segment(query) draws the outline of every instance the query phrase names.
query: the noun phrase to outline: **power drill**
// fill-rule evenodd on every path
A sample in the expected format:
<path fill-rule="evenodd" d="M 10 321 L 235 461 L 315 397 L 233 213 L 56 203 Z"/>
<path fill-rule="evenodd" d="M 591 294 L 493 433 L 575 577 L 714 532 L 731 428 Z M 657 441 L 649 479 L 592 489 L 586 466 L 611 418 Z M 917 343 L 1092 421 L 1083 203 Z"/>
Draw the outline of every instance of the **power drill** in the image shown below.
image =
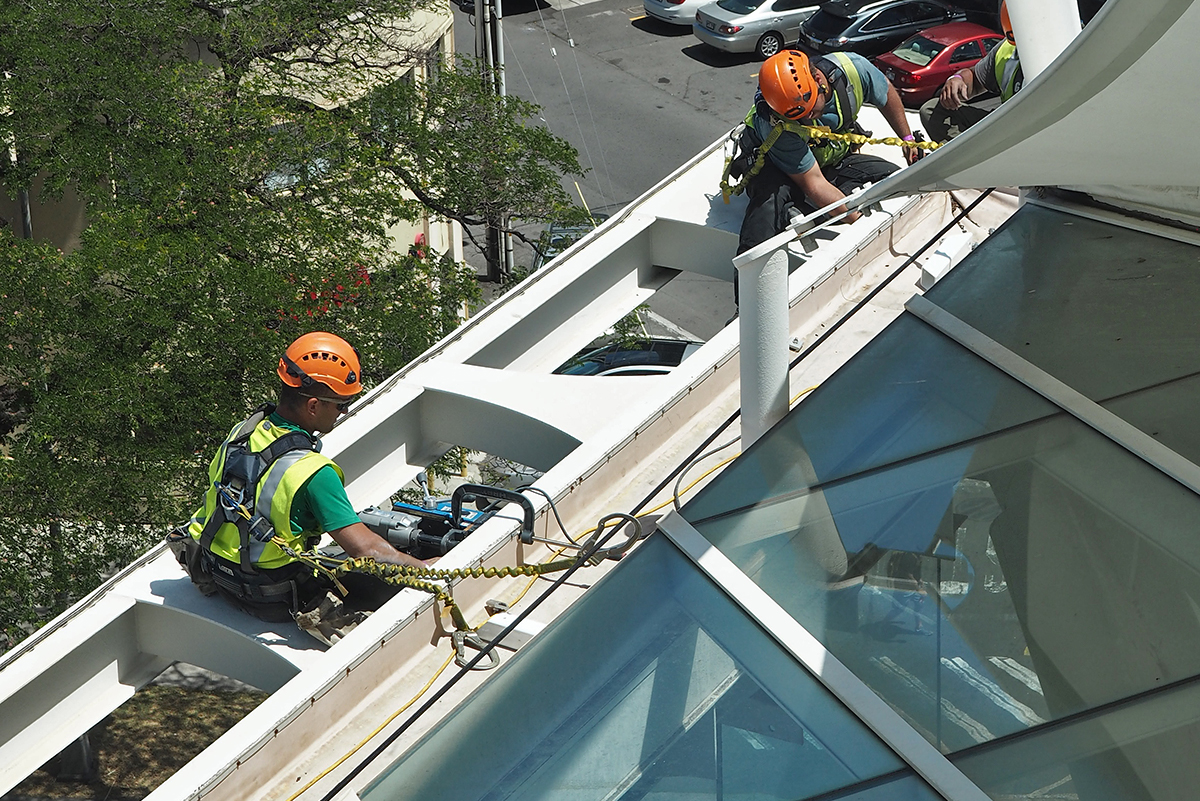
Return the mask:
<path fill-rule="evenodd" d="M 436 526 L 442 533 L 429 533 L 421 528 L 422 518 L 400 511 L 373 507 L 358 513 L 360 520 L 375 533 L 386 540 L 396 548 L 418 559 L 425 559 L 443 556 L 466 536 L 464 531 L 443 525 Z"/>

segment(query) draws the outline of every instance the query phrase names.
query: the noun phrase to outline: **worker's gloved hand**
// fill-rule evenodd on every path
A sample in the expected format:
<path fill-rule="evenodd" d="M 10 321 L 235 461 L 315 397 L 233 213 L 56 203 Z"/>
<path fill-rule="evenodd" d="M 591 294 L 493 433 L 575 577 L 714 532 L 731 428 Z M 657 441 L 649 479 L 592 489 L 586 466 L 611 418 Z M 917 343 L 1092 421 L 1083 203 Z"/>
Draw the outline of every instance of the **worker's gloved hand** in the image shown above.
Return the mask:
<path fill-rule="evenodd" d="M 330 647 L 351 631 L 366 618 L 366 613 L 349 610 L 341 599 L 328 591 L 317 605 L 307 611 L 296 613 L 295 618 L 298 627 Z"/>

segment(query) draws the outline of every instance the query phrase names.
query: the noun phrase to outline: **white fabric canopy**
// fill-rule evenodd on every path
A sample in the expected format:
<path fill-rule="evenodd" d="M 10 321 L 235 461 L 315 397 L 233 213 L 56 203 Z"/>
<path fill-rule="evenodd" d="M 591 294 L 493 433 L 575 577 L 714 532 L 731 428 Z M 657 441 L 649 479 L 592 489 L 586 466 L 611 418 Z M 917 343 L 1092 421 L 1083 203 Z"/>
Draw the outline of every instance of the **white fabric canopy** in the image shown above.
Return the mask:
<path fill-rule="evenodd" d="M 1194 215 L 1200 212 L 1200 149 L 1191 138 L 1200 127 L 1200 4 L 1190 0 L 1110 0 L 1082 32 L 1045 71 L 1028 81 L 1015 97 L 951 143 L 865 192 L 858 206 L 886 197 L 929 190 L 1002 186 L 1058 186 L 1075 188 L 1108 198 L 1126 198 L 1139 205 Z"/>

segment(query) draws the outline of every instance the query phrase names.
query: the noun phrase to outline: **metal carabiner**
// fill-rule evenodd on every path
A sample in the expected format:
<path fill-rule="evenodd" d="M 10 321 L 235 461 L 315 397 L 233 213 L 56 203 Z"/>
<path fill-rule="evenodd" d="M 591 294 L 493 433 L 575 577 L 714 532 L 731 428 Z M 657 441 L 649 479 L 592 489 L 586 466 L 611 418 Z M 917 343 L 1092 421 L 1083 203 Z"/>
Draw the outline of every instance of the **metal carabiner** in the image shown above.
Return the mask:
<path fill-rule="evenodd" d="M 469 661 L 466 654 L 466 646 L 469 645 L 477 650 L 483 651 L 486 645 L 475 631 L 453 631 L 450 636 L 456 652 L 455 662 L 461 667 L 466 667 Z M 488 664 L 478 663 L 472 668 L 476 670 L 489 670 L 498 666 L 500 661 L 494 647 L 486 653 L 489 659 Z"/>

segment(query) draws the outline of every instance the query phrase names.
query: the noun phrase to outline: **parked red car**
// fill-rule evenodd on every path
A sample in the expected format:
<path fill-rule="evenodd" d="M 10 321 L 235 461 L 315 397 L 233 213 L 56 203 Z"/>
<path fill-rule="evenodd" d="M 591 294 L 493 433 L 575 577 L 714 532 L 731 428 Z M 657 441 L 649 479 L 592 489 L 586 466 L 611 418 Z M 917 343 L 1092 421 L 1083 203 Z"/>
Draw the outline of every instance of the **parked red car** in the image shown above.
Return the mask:
<path fill-rule="evenodd" d="M 937 94 L 950 75 L 962 69 L 971 67 L 1004 36 L 981 25 L 968 22 L 954 22 L 926 29 L 908 39 L 888 53 L 881 54 L 874 59 L 876 65 L 895 86 L 905 106 L 915 109 Z"/>

